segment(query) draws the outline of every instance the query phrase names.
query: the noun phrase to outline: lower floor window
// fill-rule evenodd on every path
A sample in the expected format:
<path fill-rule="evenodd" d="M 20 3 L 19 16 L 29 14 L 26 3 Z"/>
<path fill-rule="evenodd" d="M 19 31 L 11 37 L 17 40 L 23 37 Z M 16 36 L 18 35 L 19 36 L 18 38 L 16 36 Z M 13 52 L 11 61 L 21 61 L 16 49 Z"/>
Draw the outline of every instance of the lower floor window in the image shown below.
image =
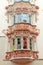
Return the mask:
<path fill-rule="evenodd" d="M 27 38 L 25 37 L 23 37 L 23 49 L 27 49 Z"/>
<path fill-rule="evenodd" d="M 19 38 L 17 38 L 17 49 L 21 49 L 21 39 Z"/>
<path fill-rule="evenodd" d="M 30 38 L 28 43 L 27 40 L 28 40 L 26 36 L 24 36 L 22 41 L 21 42 L 21 38 L 17 38 L 16 42 L 14 38 L 12 44 L 12 50 L 16 49 L 14 48 L 17 47 L 17 49 L 21 49 L 21 48 L 25 49 L 29 49 L 27 48 L 29 47 L 31 51 L 32 49 L 32 43 L 33 39 L 31 38 Z M 22 43 L 23 41 L 23 45 Z M 29 46 L 28 45 L 29 43 Z"/>

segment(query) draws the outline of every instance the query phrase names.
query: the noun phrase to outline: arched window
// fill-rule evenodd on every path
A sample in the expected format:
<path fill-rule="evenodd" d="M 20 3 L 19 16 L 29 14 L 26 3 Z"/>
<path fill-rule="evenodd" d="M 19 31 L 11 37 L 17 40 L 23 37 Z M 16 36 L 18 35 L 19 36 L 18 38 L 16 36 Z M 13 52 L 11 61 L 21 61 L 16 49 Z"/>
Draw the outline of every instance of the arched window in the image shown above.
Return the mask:
<path fill-rule="evenodd" d="M 21 14 L 17 14 L 16 16 L 15 14 L 15 23 L 20 23 L 21 19 Z"/>
<path fill-rule="evenodd" d="M 22 1 L 26 1 L 30 2 L 30 0 L 24 0 Z"/>
<path fill-rule="evenodd" d="M 18 2 L 22 0 L 14 0 L 14 2 Z"/>
<path fill-rule="evenodd" d="M 25 22 L 25 24 L 28 20 L 29 22 L 29 19 L 28 14 L 21 14 L 21 20 Z"/>
<path fill-rule="evenodd" d="M 22 0 L 25 1 L 32 2 L 32 0 Z"/>
<path fill-rule="evenodd" d="M 14 17 L 14 24 L 15 22 L 15 15 Z"/>

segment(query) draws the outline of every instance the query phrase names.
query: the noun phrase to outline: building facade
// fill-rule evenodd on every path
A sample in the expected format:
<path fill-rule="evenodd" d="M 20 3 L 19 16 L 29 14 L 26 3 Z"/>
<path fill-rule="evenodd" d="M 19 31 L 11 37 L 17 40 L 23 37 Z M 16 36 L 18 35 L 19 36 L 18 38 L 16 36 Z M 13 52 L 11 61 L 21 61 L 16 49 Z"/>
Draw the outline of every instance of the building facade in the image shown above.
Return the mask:
<path fill-rule="evenodd" d="M 10 5 L 6 6 L 7 13 L 6 11 L 6 13 L 8 20 L 7 22 L 9 23 L 8 29 L 6 30 L 4 30 L 5 35 L 7 36 L 8 42 L 6 51 L 5 56 L 5 60 L 7 60 L 10 61 L 8 60 L 18 63 L 27 63 L 34 60 L 34 59 L 38 59 L 38 51 L 37 46 L 36 39 L 39 33 L 39 28 L 38 30 L 36 25 L 37 21 L 37 16 L 38 12 L 36 11 L 40 8 L 39 7 L 35 5 L 35 0 L 8 0 L 9 4 Z"/>

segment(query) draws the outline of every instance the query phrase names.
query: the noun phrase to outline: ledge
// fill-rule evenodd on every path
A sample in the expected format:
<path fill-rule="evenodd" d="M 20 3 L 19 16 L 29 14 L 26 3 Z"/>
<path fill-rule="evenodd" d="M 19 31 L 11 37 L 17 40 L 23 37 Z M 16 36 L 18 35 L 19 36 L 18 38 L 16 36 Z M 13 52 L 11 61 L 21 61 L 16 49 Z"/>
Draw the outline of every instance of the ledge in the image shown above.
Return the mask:
<path fill-rule="evenodd" d="M 12 58 L 9 60 L 4 59 L 3 61 L 11 61 L 12 62 L 21 64 L 24 63 L 26 64 L 27 63 L 33 62 L 34 60 L 34 58 L 24 57 L 26 58 L 22 57 L 24 58 L 20 57 L 22 58 L 15 58 L 17 59 Z"/>
<path fill-rule="evenodd" d="M 38 52 L 37 51 L 25 50 L 17 50 L 10 52 L 6 52 L 5 60 L 6 58 L 7 61 L 11 60 L 9 61 L 16 61 L 16 59 L 18 63 L 19 61 L 17 60 L 19 60 L 23 61 L 21 60 L 25 61 L 23 60 L 27 61 L 28 59 L 28 61 L 31 60 L 38 59 Z"/>

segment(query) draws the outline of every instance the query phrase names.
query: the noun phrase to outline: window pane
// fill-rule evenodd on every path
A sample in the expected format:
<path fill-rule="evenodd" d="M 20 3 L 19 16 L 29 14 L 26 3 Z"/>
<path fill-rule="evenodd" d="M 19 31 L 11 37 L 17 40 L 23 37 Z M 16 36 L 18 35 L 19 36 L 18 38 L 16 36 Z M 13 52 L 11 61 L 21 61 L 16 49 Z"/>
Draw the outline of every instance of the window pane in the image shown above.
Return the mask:
<path fill-rule="evenodd" d="M 23 37 L 23 48 L 26 49 L 27 49 L 27 38 L 25 37 Z"/>
<path fill-rule="evenodd" d="M 30 23 L 31 25 L 31 16 L 27 14 L 17 14 L 16 16 L 15 14 L 15 19 L 16 23 L 20 23 L 21 21 L 25 23 Z"/>
<path fill-rule="evenodd" d="M 22 0 L 25 1 L 32 2 L 32 0 Z"/>
<path fill-rule="evenodd" d="M 31 16 L 29 14 L 29 22 L 31 25 Z"/>
<path fill-rule="evenodd" d="M 17 14 L 16 16 L 15 14 L 15 23 L 20 23 L 21 19 L 21 14 Z"/>
<path fill-rule="evenodd" d="M 17 49 L 21 49 L 21 41 L 19 37 L 17 40 L 18 45 L 17 43 Z"/>
<path fill-rule="evenodd" d="M 28 16 L 27 14 L 21 14 L 21 17 L 22 21 L 27 22 Z"/>
<path fill-rule="evenodd" d="M 19 23 L 21 20 L 21 14 L 19 14 L 17 19 Z"/>

